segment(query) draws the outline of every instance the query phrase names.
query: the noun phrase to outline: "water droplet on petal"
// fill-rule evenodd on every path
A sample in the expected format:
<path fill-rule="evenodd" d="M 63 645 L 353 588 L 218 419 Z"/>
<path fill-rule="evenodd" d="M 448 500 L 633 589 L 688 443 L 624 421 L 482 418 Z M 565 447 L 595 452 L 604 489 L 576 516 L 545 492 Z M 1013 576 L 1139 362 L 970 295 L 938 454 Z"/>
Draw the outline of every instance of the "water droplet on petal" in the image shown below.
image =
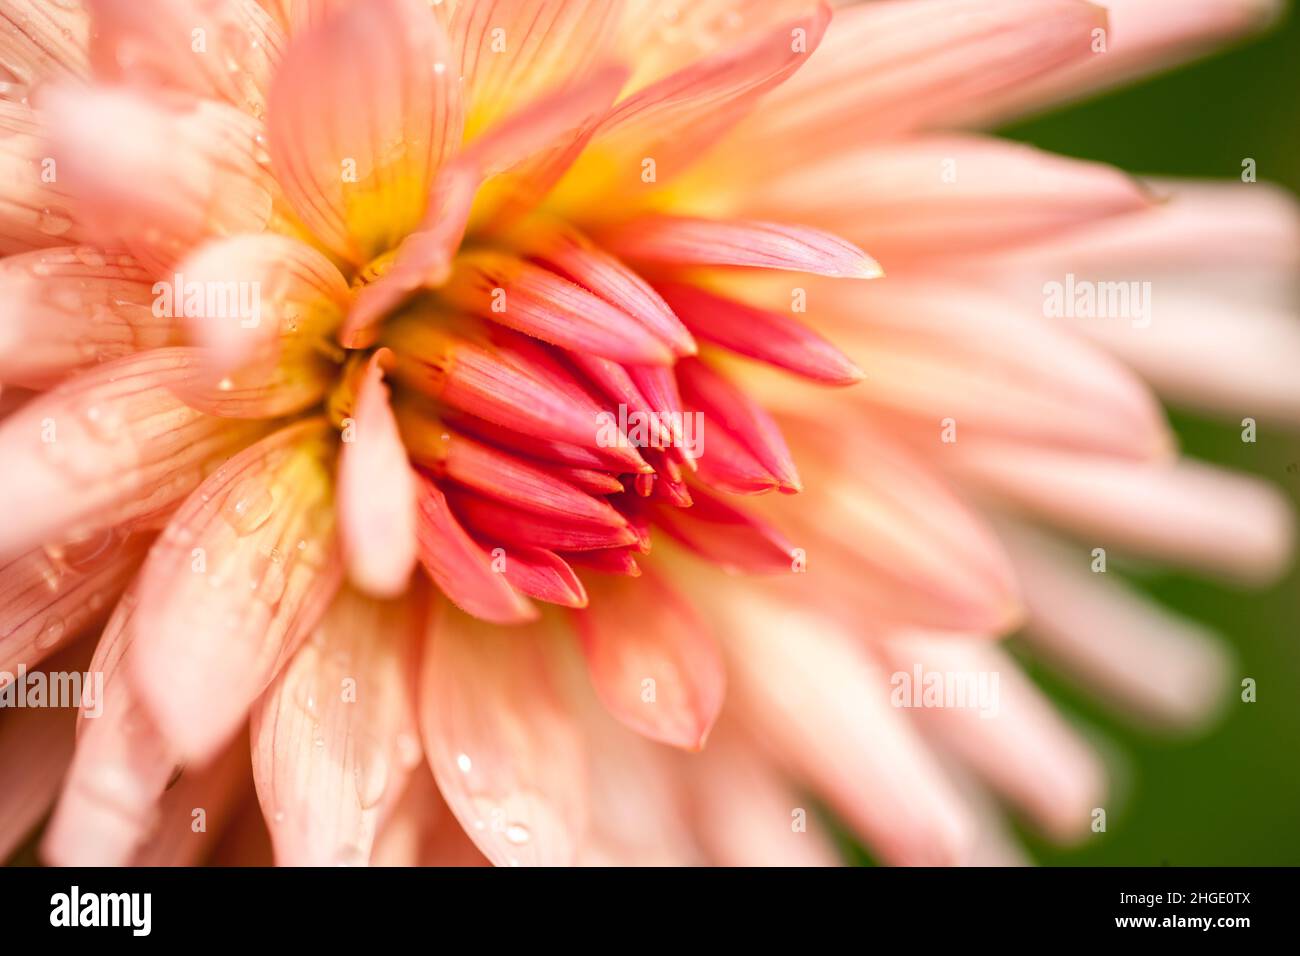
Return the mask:
<path fill-rule="evenodd" d="M 123 429 L 123 422 L 121 414 L 115 409 L 106 405 L 92 405 L 85 409 L 82 416 L 90 432 L 99 440 L 106 443 L 116 441 Z"/>
<path fill-rule="evenodd" d="M 40 650 L 49 650 L 58 645 L 66 633 L 66 621 L 58 617 L 53 617 L 45 622 L 35 641 L 36 648 Z"/>
<path fill-rule="evenodd" d="M 260 481 L 249 479 L 234 487 L 228 496 L 222 514 L 238 535 L 245 536 L 255 531 L 265 523 L 273 512 L 275 504 L 274 496 L 269 488 Z"/>
<path fill-rule="evenodd" d="M 55 237 L 65 235 L 72 227 L 72 220 L 70 214 L 60 207 L 50 206 L 42 209 L 38 216 L 37 227 L 43 234 Z"/>
<path fill-rule="evenodd" d="M 102 268 L 106 263 L 104 255 L 98 250 L 89 246 L 81 246 L 74 249 L 74 254 L 81 263 L 92 268 Z"/>

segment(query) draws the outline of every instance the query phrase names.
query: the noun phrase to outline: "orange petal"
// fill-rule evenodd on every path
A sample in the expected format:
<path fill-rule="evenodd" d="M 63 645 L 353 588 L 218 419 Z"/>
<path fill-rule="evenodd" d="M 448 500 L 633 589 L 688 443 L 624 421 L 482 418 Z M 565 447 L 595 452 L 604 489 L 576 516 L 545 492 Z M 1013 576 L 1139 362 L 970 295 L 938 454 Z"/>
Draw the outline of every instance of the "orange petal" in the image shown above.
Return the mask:
<path fill-rule="evenodd" d="M 799 70 L 817 48 L 832 15 L 829 6 L 820 3 L 813 14 L 785 23 L 736 48 L 724 50 L 664 78 L 622 100 L 599 125 L 588 151 L 575 165 L 560 188 L 560 202 L 568 205 L 595 191 L 634 197 L 648 195 L 655 185 L 669 181 L 698 160 L 701 154 L 755 107 L 760 98 Z M 647 178 L 649 161 L 653 161 L 653 176 Z M 585 211 L 589 219 L 592 214 L 588 201 Z"/>
<path fill-rule="evenodd" d="M 269 147 L 278 177 L 294 209 L 315 235 L 338 255 L 359 266 L 392 248 L 421 221 L 436 169 L 459 144 L 461 129 L 459 94 L 448 41 L 425 0 L 375 0 L 364 5 L 345 4 L 321 24 L 296 35 L 273 81 L 268 117 Z"/>
<path fill-rule="evenodd" d="M 331 453 L 328 424 L 315 418 L 284 428 L 240 453 L 215 472 L 182 506 L 156 545 L 142 573 L 137 616 L 138 642 L 131 661 L 135 686 L 164 733 L 187 759 L 211 757 L 238 728 L 251 704 L 314 625 L 338 586 L 341 570 L 335 539 L 329 463 Z"/>
<path fill-rule="evenodd" d="M 195 0 L 172 0 L 157 9 L 128 0 L 90 0 L 94 23 L 89 52 L 97 77 L 110 82 L 131 84 L 152 90 L 167 88 L 206 98 L 222 100 L 260 119 L 264 113 L 271 76 L 279 64 L 285 39 L 277 22 L 253 0 L 234 0 L 214 5 Z"/>
<path fill-rule="evenodd" d="M 63 182 L 59 167 L 50 155 L 42 122 L 27 103 L 8 101 L 0 97 L 0 254 L 8 255 L 46 247 L 82 241 L 90 235 L 79 215 L 73 215 L 74 202 Z"/>
<path fill-rule="evenodd" d="M 267 168 L 260 122 L 221 102 L 180 97 L 156 101 L 121 88 L 107 88 L 52 92 L 46 97 L 52 154 L 58 164 L 58 178 L 76 202 L 77 213 L 97 240 L 112 248 L 124 245 L 142 264 L 161 272 L 207 238 L 262 230 L 271 217 L 275 185 Z"/>
<path fill-rule="evenodd" d="M 345 562 L 351 581 L 364 592 L 380 597 L 394 597 L 404 592 L 417 559 L 415 482 L 383 381 L 382 363 L 392 356 L 383 349 L 368 362 L 355 403 L 352 428 L 345 428 L 345 439 L 351 432 L 352 439 L 343 443 L 339 459 L 338 492 L 339 522 Z"/>
<path fill-rule="evenodd" d="M 382 813 L 397 801 L 404 788 L 406 774 L 422 761 L 414 707 L 415 652 L 424 621 L 422 611 L 410 601 L 379 602 L 344 588 L 335 599 L 310 640 L 297 651 L 253 710 L 251 725 L 254 776 L 279 865 L 364 865 L 368 860 Z"/>
<path fill-rule="evenodd" d="M 42 857 L 53 866 L 81 865 L 124 866 L 145 846 L 157 820 L 157 808 L 180 761 L 145 708 L 129 676 L 126 661 L 137 636 L 138 579 L 116 607 L 96 647 L 89 669 L 103 675 L 103 701 L 98 713 L 83 705 L 77 724 L 77 746 L 60 799 L 42 842 Z"/>
<path fill-rule="evenodd" d="M 473 620 L 443 605 L 431 626 L 425 647 L 419 692 L 421 729 L 428 761 L 447 804 L 480 850 L 496 865 L 567 865 L 574 861 L 587 818 L 586 769 L 580 730 L 556 684 L 557 636 L 540 624 L 506 630 Z"/>
<path fill-rule="evenodd" d="M 151 276 L 128 256 L 104 253 L 90 246 L 49 248 L 0 260 L 0 381 L 35 388 L 48 387 L 71 370 L 156 347 L 179 344 L 179 326 L 170 316 L 155 314 Z"/>
<path fill-rule="evenodd" d="M 349 348 L 371 344 L 378 321 L 418 289 L 443 284 L 468 226 L 475 201 L 479 210 L 491 210 L 493 222 L 504 221 L 503 201 L 510 199 L 514 213 L 536 204 L 585 144 L 596 120 L 605 113 L 627 77 L 625 71 L 613 66 L 601 69 L 580 86 L 544 96 L 484 135 L 439 170 L 434 180 L 424 215 L 417 229 L 408 235 L 374 280 L 362 288 L 339 338 Z M 486 202 L 476 199 L 485 180 L 493 180 L 493 194 Z"/>
<path fill-rule="evenodd" d="M 1154 198 L 1134 179 L 1113 167 L 1055 156 L 1025 145 L 969 135 L 944 134 L 914 137 L 826 155 L 761 178 L 761 188 L 735 174 L 735 164 L 719 162 L 715 167 L 721 193 L 734 193 L 734 214 L 756 219 L 810 224 L 869 250 L 890 272 L 906 262 L 952 256 L 958 253 L 982 253 L 1000 246 L 1028 243 L 1091 221 L 1150 208 Z"/>
<path fill-rule="evenodd" d="M 126 536 L 111 528 L 77 541 L 39 548 L 0 566 L 0 668 L 0 672 L 14 672 L 18 666 L 34 667 L 39 661 L 106 618 L 113 603 L 134 574 L 143 559 L 149 538 L 145 535 Z"/>
<path fill-rule="evenodd" d="M 705 623 L 696 615 L 693 608 L 660 577 L 648 575 L 636 580 L 620 576 L 602 581 L 586 610 L 574 614 L 594 688 L 609 712 L 627 726 L 653 740 L 694 751 L 702 749 L 722 705 L 727 680 L 721 654 Z"/>
<path fill-rule="evenodd" d="M 89 78 L 90 72 L 86 53 L 91 24 L 89 15 L 81 4 L 51 4 L 42 0 L 7 0 L 0 14 L 0 72 L 6 77 L 6 86 L 11 87 L 4 99 L 27 99 L 43 83 L 53 81 L 83 81 Z"/>
<path fill-rule="evenodd" d="M 161 797 L 149 836 L 128 863 L 133 867 L 193 867 L 210 863 L 210 854 L 228 826 L 235 818 L 250 783 L 247 747 L 245 741 L 237 737 L 217 759 L 206 765 L 186 767 Z"/>
<path fill-rule="evenodd" d="M 600 65 L 612 40 L 622 9 L 615 0 L 494 0 L 484 3 L 459 3 L 450 17 L 449 31 L 454 46 L 467 105 L 466 133 L 470 140 L 543 93 L 582 85 Z"/>
<path fill-rule="evenodd" d="M 166 513 L 201 482 L 205 470 L 259 433 L 260 425 L 237 425 L 198 413 L 178 398 L 172 389 L 194 376 L 194 360 L 187 349 L 159 349 L 124 357 L 85 372 L 27 403 L 0 423 L 0 453 L 7 465 L 0 473 L 0 495 L 14 510 L 0 531 L 0 554 L 15 554 L 76 531 L 83 536 L 113 525 L 141 523 Z"/>
<path fill-rule="evenodd" d="M 309 356 L 320 357 L 322 340 L 333 333 L 349 303 L 348 285 L 336 267 L 321 252 L 293 238 L 267 233 L 218 239 L 203 244 L 176 267 L 175 273 L 165 277 L 163 292 L 170 293 L 172 312 L 182 317 L 194 342 L 205 350 L 205 365 L 223 375 L 249 365 L 255 374 L 285 361 L 307 373 Z"/>
<path fill-rule="evenodd" d="M 1094 30 L 1106 28 L 1106 11 L 1100 6 L 1076 0 L 943 0 L 922 4 L 893 0 L 841 8 L 812 62 L 762 104 L 761 116 L 741 134 L 747 155 L 766 168 L 790 168 L 815 157 L 842 151 L 854 141 L 887 139 L 917 128 L 950 125 L 952 119 L 988 97 L 995 97 L 1068 64 L 1093 59 Z"/>

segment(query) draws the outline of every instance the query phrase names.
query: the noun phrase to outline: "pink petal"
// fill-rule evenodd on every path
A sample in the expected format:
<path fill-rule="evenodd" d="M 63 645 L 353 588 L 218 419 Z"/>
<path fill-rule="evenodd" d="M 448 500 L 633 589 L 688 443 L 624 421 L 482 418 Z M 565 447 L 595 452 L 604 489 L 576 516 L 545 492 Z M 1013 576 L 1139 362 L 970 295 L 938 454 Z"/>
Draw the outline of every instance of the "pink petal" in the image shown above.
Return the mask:
<path fill-rule="evenodd" d="M 841 287 L 813 291 L 830 333 L 861 367 L 866 376 L 851 395 L 869 404 L 890 427 L 929 455 L 942 455 L 955 446 L 944 437 L 954 434 L 956 446 L 1007 435 L 1043 446 L 1087 449 L 1124 458 L 1158 458 L 1168 454 L 1173 442 L 1161 408 L 1140 379 L 1105 355 L 1003 297 L 961 284 L 918 278 L 895 278 L 867 296 L 847 296 Z M 950 418 L 956 431 L 943 431 Z M 1007 341 L 1017 342 L 1015 350 L 1003 347 Z"/>
<path fill-rule="evenodd" d="M 704 434 L 700 436 L 701 446 L 700 458 L 706 461 L 709 454 L 718 452 L 719 439 L 724 435 L 737 443 L 770 474 L 775 485 L 783 491 L 794 492 L 801 490 L 802 485 L 779 427 L 763 409 L 732 383 L 700 360 L 688 359 L 677 364 L 676 370 L 686 406 L 704 415 Z"/>
<path fill-rule="evenodd" d="M 14 673 L 20 664 L 32 669 L 45 657 L 104 620 L 117 597 L 138 569 L 148 544 L 148 535 L 126 535 L 110 529 L 58 546 L 43 546 L 0 565 L 0 668 L 0 672 Z"/>
<path fill-rule="evenodd" d="M 156 298 L 148 273 L 127 256 L 104 253 L 90 246 L 52 248 L 9 257 L 0 262 L 0 378 L 7 383 L 35 388 L 48 387 L 71 370 L 156 347 L 179 344 L 179 325 L 169 317 L 155 315 L 152 306 Z"/>
<path fill-rule="evenodd" d="M 618 527 L 623 521 L 608 503 L 582 490 L 565 480 L 558 469 L 534 460 L 530 460 L 447 430 L 443 424 L 407 405 L 398 414 L 411 459 L 436 477 L 444 478 L 511 504 L 544 514 L 567 515 Z"/>
<path fill-rule="evenodd" d="M 1106 289 L 1100 283 L 1147 282 L 1148 308 L 1142 316 L 1066 316 L 1056 320 L 1110 351 L 1149 381 L 1161 394 L 1178 403 L 1223 412 L 1239 423 L 1242 417 L 1300 419 L 1300 381 L 1292 372 L 1300 350 L 1300 333 L 1293 320 L 1297 302 L 1293 278 L 1300 263 L 1300 217 L 1294 197 L 1265 183 L 1222 183 L 1158 182 L 1151 184 L 1164 201 L 1140 214 L 1093 222 L 1052 239 L 992 256 L 973 257 L 960 266 L 963 274 L 1011 294 L 1025 309 L 1042 310 L 1046 283 L 1063 284 L 1072 274 L 1077 288 Z"/>
<path fill-rule="evenodd" d="M 840 865 L 841 860 L 810 802 L 761 754 L 759 747 L 734 730 L 719 733 L 702 755 L 691 762 L 689 775 L 695 831 L 714 865 L 732 867 L 823 867 Z"/>
<path fill-rule="evenodd" d="M 1287 566 L 1293 547 L 1293 516 L 1285 499 L 1272 484 L 1185 458 L 1173 464 L 1146 464 L 1003 445 L 966 449 L 948 459 L 962 479 L 1015 507 L 1066 529 L 1094 547 L 1113 547 L 1248 581 L 1271 581 Z"/>
<path fill-rule="evenodd" d="M 985 691 L 984 707 L 925 707 L 908 710 L 927 732 L 956 753 L 1001 794 L 1024 810 L 1050 837 L 1059 841 L 1076 840 L 1089 833 L 1093 809 L 1105 805 L 1106 789 L 1104 767 L 1083 739 L 1061 719 L 1052 703 L 1030 683 L 1010 656 L 986 643 L 911 634 L 890 644 L 884 655 L 889 667 L 897 668 L 889 686 L 896 691 L 906 686 L 894 683 L 900 674 L 914 679 L 919 667 L 921 675 L 941 674 L 945 679 L 985 680 L 984 687 L 997 689 Z"/>
<path fill-rule="evenodd" d="M 471 415 L 453 413 L 445 417 L 454 431 L 475 437 L 529 459 L 537 459 L 544 464 L 566 465 L 579 468 L 621 472 L 650 473 L 653 469 L 632 449 L 592 449 L 523 433 Z M 631 452 L 633 457 L 624 459 L 622 452 Z"/>
<path fill-rule="evenodd" d="M 439 787 L 453 813 L 481 851 L 496 865 L 565 865 L 573 862 L 587 820 L 585 759 L 580 731 L 556 685 L 555 637 L 541 624 L 507 631 L 469 618 L 444 606 L 428 632 L 418 697 L 425 752 Z"/>
<path fill-rule="evenodd" d="M 76 204 L 78 216 L 92 236 L 108 247 L 125 246 L 142 264 L 161 273 L 207 238 L 262 230 L 271 217 L 275 185 L 266 166 L 261 123 L 223 103 L 179 97 L 155 101 L 117 87 L 87 90 L 52 90 L 46 98 L 52 153 L 57 162 L 59 179 Z"/>
<path fill-rule="evenodd" d="M 490 555 L 500 548 L 500 556 L 504 566 L 503 574 L 511 585 L 522 593 L 538 600 L 571 608 L 587 607 L 588 600 L 587 593 L 581 582 L 567 562 L 552 551 L 538 548 L 517 547 L 505 548 L 488 541 L 481 544 Z"/>
<path fill-rule="evenodd" d="M 497 571 L 489 557 L 458 522 L 443 493 L 433 481 L 421 476 L 417 483 L 417 535 L 419 560 L 431 578 L 455 605 L 476 617 L 499 624 L 511 624 L 534 620 L 539 612 L 508 583 L 503 573 Z"/>
<path fill-rule="evenodd" d="M 273 81 L 268 112 L 269 150 L 278 176 L 296 212 L 317 237 L 339 256 L 359 266 L 392 248 L 421 221 L 435 171 L 459 144 L 461 129 L 460 99 L 447 38 L 424 0 L 375 0 L 364 5 L 343 5 L 323 23 L 296 35 Z"/>
<path fill-rule="evenodd" d="M 395 597 L 405 591 L 417 557 L 416 526 L 416 486 L 383 380 L 382 365 L 392 357 L 384 349 L 372 355 L 364 373 L 352 415 L 352 441 L 344 441 L 339 458 L 338 491 L 339 525 L 345 563 L 352 582 L 364 592 L 380 597 Z"/>
<path fill-rule="evenodd" d="M 717 644 L 692 607 L 659 576 L 645 576 L 640 580 L 618 577 L 602 581 L 588 608 L 574 615 L 593 685 L 600 700 L 616 719 L 652 740 L 693 751 L 701 750 L 721 709 L 727 678 Z"/>
<path fill-rule="evenodd" d="M 1267 29 L 1284 12 L 1284 5 L 1276 0 L 1105 0 L 1108 23 L 1105 52 L 1078 61 L 973 104 L 952 120 L 963 125 L 974 123 L 990 125 L 1152 74 L 1200 55 L 1243 34 Z"/>
<path fill-rule="evenodd" d="M 92 66 L 100 80 L 138 86 L 151 90 L 167 88 L 206 98 L 219 99 L 260 119 L 264 113 L 271 75 L 278 68 L 285 40 L 277 23 L 253 0 L 236 0 L 214 5 L 194 0 L 170 0 L 158 9 L 128 0 L 89 0 L 94 26 L 89 49 Z"/>
<path fill-rule="evenodd" d="M 645 464 L 633 448 L 600 447 L 601 429 L 597 414 L 601 409 L 591 397 L 564 390 L 544 378 L 521 357 L 469 329 L 466 335 L 447 323 L 426 321 L 425 317 L 413 315 L 387 325 L 383 341 L 394 350 L 399 360 L 394 372 L 399 381 L 455 409 L 545 441 L 558 441 L 601 451 L 624 462 L 626 471 L 643 470 Z"/>
<path fill-rule="evenodd" d="M 311 640 L 300 647 L 253 710 L 251 725 L 254 776 L 261 805 L 270 827 L 277 865 L 361 865 L 367 863 L 382 815 L 403 793 L 406 775 L 422 762 L 414 706 L 415 654 L 425 621 L 410 601 L 381 603 L 344 588 L 326 613 Z"/>
<path fill-rule="evenodd" d="M 0 423 L 0 453 L 7 465 L 0 473 L 0 495 L 13 510 L 0 532 L 0 554 L 16 554 L 76 530 L 86 535 L 113 525 L 139 524 L 164 514 L 199 484 L 203 471 L 255 436 L 260 426 L 236 425 L 200 414 L 176 397 L 172 388 L 194 376 L 194 359 L 186 349 L 159 349 L 124 357 L 89 370 L 31 401 Z"/>
<path fill-rule="evenodd" d="M 599 549 L 625 546 L 634 542 L 637 538 L 625 522 L 615 525 L 602 521 L 598 523 L 564 516 L 545 515 L 515 507 L 459 489 L 451 489 L 448 496 L 453 508 L 467 526 L 486 537 L 531 547 L 562 551 Z"/>
<path fill-rule="evenodd" d="M 681 266 L 730 266 L 786 270 L 840 278 L 876 278 L 883 274 L 877 264 L 857 247 L 827 232 L 807 227 L 755 221 L 726 221 L 651 214 L 634 220 L 600 235 L 604 244 L 621 257 L 640 263 Z"/>
<path fill-rule="evenodd" d="M 811 158 L 842 152 L 854 142 L 884 140 L 918 128 L 943 126 L 972 106 L 1067 65 L 1092 58 L 1093 31 L 1107 26 L 1103 8 L 1077 0 L 941 0 L 918 4 L 901 0 L 888 0 L 840 9 L 821 47 L 806 69 L 784 84 L 765 102 L 757 122 L 741 135 L 747 155 L 766 168 L 791 168 Z"/>
<path fill-rule="evenodd" d="M 1027 635 L 1037 653 L 1047 658 L 1069 679 L 1079 682 L 1112 703 L 1122 717 L 1137 717 L 1164 729 L 1195 729 L 1205 725 L 1225 704 L 1230 662 L 1227 647 L 1203 627 L 1163 609 L 1110 572 L 1094 573 L 1092 548 L 1075 544 L 1068 546 L 1023 527 L 1002 523 L 998 527 L 1022 586 L 1028 614 Z"/>
<path fill-rule="evenodd" d="M 2 98 L 25 99 L 44 82 L 85 81 L 90 73 L 86 53 L 91 19 L 80 4 L 70 5 L 51 4 L 42 0 L 7 0 L 0 14 L 0 72 L 6 76 L 6 84 L 15 88 Z"/>
<path fill-rule="evenodd" d="M 717 604 L 725 613 L 729 671 L 741 721 L 793 773 L 810 783 L 885 863 L 893 865 L 953 865 L 963 860 L 972 841 L 971 822 L 963 803 L 920 738 L 888 702 L 889 682 L 854 635 L 815 614 L 794 610 L 748 591 Z"/>
<path fill-rule="evenodd" d="M 214 472 L 179 510 L 151 553 L 141 576 L 137 616 L 138 642 L 130 661 L 135 687 L 158 725 L 183 756 L 190 759 L 210 758 L 231 738 L 247 715 L 248 708 L 315 624 L 337 588 L 342 573 L 335 540 L 329 464 L 330 433 L 323 421 L 310 419 L 282 429 L 240 453 Z"/>
<path fill-rule="evenodd" d="M 861 381 L 863 373 L 852 361 L 828 341 L 796 320 L 778 312 L 759 309 L 734 300 L 715 295 L 693 285 L 665 280 L 657 283 L 658 290 L 690 330 L 702 339 L 730 350 L 828 385 L 848 385 Z"/>
<path fill-rule="evenodd" d="M 563 348 L 635 364 L 670 364 L 674 356 L 669 344 L 655 335 L 637 319 L 586 289 L 542 267 L 501 253 L 486 251 L 460 255 L 451 278 L 438 295 L 460 310 L 488 319 Z"/>
<path fill-rule="evenodd" d="M 687 794 L 684 790 L 680 763 L 672 751 L 628 729 L 609 715 L 592 692 L 579 668 L 567 668 L 564 693 L 570 705 L 580 709 L 583 736 L 588 756 L 588 824 L 576 862 L 581 866 L 695 866 L 703 862 L 689 826 Z"/>
<path fill-rule="evenodd" d="M 128 863 L 133 867 L 192 867 L 207 864 L 218 841 L 237 814 L 250 782 L 247 747 L 242 739 L 236 739 L 217 759 L 201 767 L 186 767 L 162 796 L 149 836 Z"/>
<path fill-rule="evenodd" d="M 82 241 L 89 235 L 81 216 L 73 214 L 74 201 L 59 174 L 58 164 L 52 166 L 43 122 L 27 103 L 8 101 L 0 97 L 0 255 L 9 255 L 46 247 Z M 55 181 L 50 181 L 50 173 L 55 173 Z"/>
<path fill-rule="evenodd" d="M 219 375 L 245 369 L 255 383 L 261 375 L 275 382 L 275 376 L 288 377 L 289 371 L 308 381 L 321 375 L 313 363 L 320 363 L 325 338 L 332 336 L 349 303 L 349 291 L 341 272 L 321 253 L 305 243 L 289 237 L 268 233 L 236 236 L 207 242 L 181 262 L 170 279 L 173 311 L 182 316 L 193 342 L 205 349 L 205 364 Z M 286 380 L 277 384 L 302 393 L 304 385 Z M 333 380 L 335 370 L 331 365 L 328 378 Z M 266 417 L 282 412 L 272 409 Z"/>
<path fill-rule="evenodd" d="M 799 420 L 789 430 L 809 442 L 807 460 L 822 463 L 801 498 L 787 507 L 771 506 L 793 545 L 803 550 L 805 573 L 791 575 L 786 583 L 793 598 L 807 600 L 808 588 L 813 587 L 826 614 L 839 607 L 845 619 L 858 621 L 860 627 L 890 621 L 951 630 L 1005 632 L 1019 623 L 1021 613 L 1014 575 L 999 542 L 984 522 L 926 467 L 863 424 L 846 446 L 838 430 Z"/>
<path fill-rule="evenodd" d="M 732 166 L 717 168 L 720 180 L 730 175 L 738 194 L 736 213 L 752 218 L 810 224 L 867 249 L 892 272 L 904 261 L 945 257 L 962 251 L 983 253 L 998 246 L 1032 242 L 1044 236 L 1099 219 L 1149 208 L 1153 198 L 1134 179 L 1108 166 L 1054 156 L 1025 145 L 974 136 L 947 134 L 915 137 L 852 151 L 839 151 L 764 178 L 758 190 L 737 179 Z"/>
<path fill-rule="evenodd" d="M 490 865 L 471 840 L 446 805 L 427 766 L 422 766 L 411 770 L 406 790 L 401 799 L 386 816 L 375 841 L 370 863 L 375 866 L 405 866 L 478 867 Z"/>
<path fill-rule="evenodd" d="M 818 0 L 710 0 L 674 7 L 665 7 L 652 1 L 627 4 L 620 26 L 620 47 L 628 61 L 635 64 L 636 72 L 628 88 L 636 90 L 725 49 L 739 40 L 747 41 L 817 8 Z"/>
<path fill-rule="evenodd" d="M 628 315 L 632 316 L 670 346 L 677 356 L 695 355 L 696 347 L 690 333 L 657 292 L 636 273 L 575 230 L 559 227 L 527 245 L 527 252 L 534 259 L 600 297 Z"/>
<path fill-rule="evenodd" d="M 654 525 L 710 562 L 726 570 L 741 573 L 789 573 L 794 563 L 793 546 L 775 526 L 756 515 L 752 515 L 702 488 L 694 487 L 691 492 L 693 503 L 687 509 L 664 504 L 654 508 Z"/>
<path fill-rule="evenodd" d="M 137 638 L 138 583 L 120 600 L 97 645 L 89 670 L 103 674 L 103 700 L 97 716 L 83 705 L 77 725 L 77 746 L 58 805 L 41 844 L 44 861 L 57 866 L 124 866 L 145 847 L 157 820 L 159 804 L 181 761 L 145 708 L 130 678 L 126 662 Z"/>

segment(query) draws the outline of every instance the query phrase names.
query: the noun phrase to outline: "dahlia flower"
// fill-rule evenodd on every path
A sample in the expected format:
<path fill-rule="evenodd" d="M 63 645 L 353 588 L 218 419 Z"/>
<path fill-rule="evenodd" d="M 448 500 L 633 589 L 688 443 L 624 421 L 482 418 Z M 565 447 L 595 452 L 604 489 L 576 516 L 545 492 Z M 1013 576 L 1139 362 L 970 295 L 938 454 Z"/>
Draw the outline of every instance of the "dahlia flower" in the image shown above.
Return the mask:
<path fill-rule="evenodd" d="M 1289 281 L 1300 243 L 1293 203 L 1266 185 L 1149 182 L 973 132 L 981 126 L 1128 78 L 1260 25 L 1271 6 L 1240 0 L 887 0 L 834 9 L 814 0 L 0 0 L 0 458 L 0 672 L 102 675 L 102 699 L 0 713 L 0 856 L 33 837 L 48 864 L 478 864 L 825 864 L 839 859 L 818 808 L 827 807 L 885 864 L 1019 862 L 1005 809 L 1062 842 L 1087 837 L 1109 805 L 1104 762 L 998 641 L 1024 624 L 1027 646 L 1134 717 L 1175 729 L 1207 721 L 1237 678 L 1215 638 L 1126 588 L 1105 561 L 1129 554 L 1262 582 L 1287 563 L 1291 518 L 1279 494 L 1259 481 L 1179 457 L 1156 394 L 1252 421 L 1300 418 L 1299 342 Z M 979 706 L 926 706 L 931 676 L 978 677 Z M 1117 317 L 1091 300 L 1131 284 L 1134 297 Z"/>

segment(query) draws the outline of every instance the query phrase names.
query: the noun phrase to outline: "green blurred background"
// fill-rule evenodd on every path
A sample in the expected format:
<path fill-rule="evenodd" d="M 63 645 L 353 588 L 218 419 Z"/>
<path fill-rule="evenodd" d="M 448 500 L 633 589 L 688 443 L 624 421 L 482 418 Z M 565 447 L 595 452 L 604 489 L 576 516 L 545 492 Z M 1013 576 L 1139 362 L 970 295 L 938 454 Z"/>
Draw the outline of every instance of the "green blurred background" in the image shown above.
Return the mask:
<path fill-rule="evenodd" d="M 1051 864 L 1118 865 L 1300 865 L 1300 574 L 1294 571 L 1267 592 L 1236 590 L 1184 575 L 1170 574 L 1138 582 L 1168 605 L 1217 629 L 1236 649 L 1241 675 L 1257 679 L 1257 703 L 1229 703 L 1224 721 L 1208 734 L 1191 741 L 1160 740 L 1133 732 L 1044 674 L 1036 673 L 1059 701 L 1116 740 L 1124 760 L 1124 799 L 1110 812 L 1107 831 L 1066 852 L 1027 838 L 1038 860 Z M 1148 81 L 1004 130 L 1004 134 L 1062 154 L 1109 162 L 1132 172 L 1239 179 L 1243 157 L 1256 158 L 1259 179 L 1279 182 L 1300 195 L 1300 16 L 1292 15 L 1263 38 Z M 1300 507 L 1300 432 L 1260 426 L 1257 444 L 1242 443 L 1238 424 L 1212 422 L 1174 410 L 1171 415 L 1186 452 L 1265 477 L 1283 487 Z"/>

